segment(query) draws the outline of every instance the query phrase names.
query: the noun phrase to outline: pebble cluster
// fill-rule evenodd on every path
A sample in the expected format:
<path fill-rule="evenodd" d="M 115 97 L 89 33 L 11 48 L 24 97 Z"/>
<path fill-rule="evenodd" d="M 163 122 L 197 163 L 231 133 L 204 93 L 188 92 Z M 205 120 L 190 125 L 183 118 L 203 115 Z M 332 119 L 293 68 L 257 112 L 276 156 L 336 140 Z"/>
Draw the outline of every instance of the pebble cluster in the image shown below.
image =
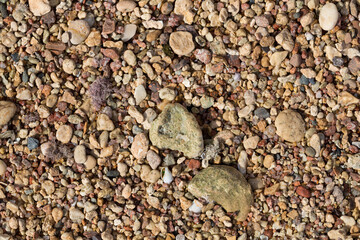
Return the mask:
<path fill-rule="evenodd" d="M 0 0 L 0 240 L 30 239 L 39 240 L 141 240 L 201 240 L 290 239 L 348 240 L 360 238 L 360 19 L 360 2 L 356 0 L 333 1 L 317 0 L 195 0 Z"/>

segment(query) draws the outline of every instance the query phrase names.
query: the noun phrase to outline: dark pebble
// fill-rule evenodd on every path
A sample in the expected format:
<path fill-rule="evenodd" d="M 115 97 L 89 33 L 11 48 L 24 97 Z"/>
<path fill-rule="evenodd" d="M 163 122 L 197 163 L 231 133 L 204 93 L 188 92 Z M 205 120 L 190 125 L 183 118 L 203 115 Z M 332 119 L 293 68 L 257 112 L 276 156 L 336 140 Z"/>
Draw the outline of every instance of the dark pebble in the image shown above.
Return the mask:
<path fill-rule="evenodd" d="M 18 62 L 20 59 L 20 57 L 18 53 L 16 52 L 12 54 L 11 53 L 11 57 L 14 62 Z"/>
<path fill-rule="evenodd" d="M 6 18 L 8 16 L 7 7 L 6 9 L 6 4 L 4 3 L 0 3 L 0 15 L 2 18 Z"/>
<path fill-rule="evenodd" d="M 310 81 L 308 80 L 310 79 L 306 78 L 303 74 L 300 79 L 300 84 L 304 85 L 308 85 Z"/>
<path fill-rule="evenodd" d="M 111 170 L 107 172 L 106 175 L 108 177 L 113 178 L 121 176 L 120 175 L 119 171 L 115 170 Z"/>
<path fill-rule="evenodd" d="M 306 155 L 312 157 L 314 157 L 316 153 L 316 151 L 311 147 L 306 147 L 305 152 Z"/>
<path fill-rule="evenodd" d="M 312 85 L 316 84 L 316 81 L 313 77 L 312 79 L 311 77 L 310 82 Z"/>
<path fill-rule="evenodd" d="M 257 108 L 254 112 L 255 116 L 256 116 L 261 119 L 265 119 L 269 117 L 270 115 L 267 109 L 260 107 L 262 108 Z"/>
<path fill-rule="evenodd" d="M 29 79 L 29 77 L 27 73 L 27 72 L 26 68 L 22 75 L 22 81 L 25 83 L 27 83 Z"/>
<path fill-rule="evenodd" d="M 339 67 L 344 65 L 344 61 L 343 58 L 335 56 L 333 59 L 333 62 L 334 66 Z"/>
<path fill-rule="evenodd" d="M 35 138 L 29 137 L 27 140 L 27 145 L 30 151 L 37 148 L 39 145 L 39 140 L 38 140 Z"/>

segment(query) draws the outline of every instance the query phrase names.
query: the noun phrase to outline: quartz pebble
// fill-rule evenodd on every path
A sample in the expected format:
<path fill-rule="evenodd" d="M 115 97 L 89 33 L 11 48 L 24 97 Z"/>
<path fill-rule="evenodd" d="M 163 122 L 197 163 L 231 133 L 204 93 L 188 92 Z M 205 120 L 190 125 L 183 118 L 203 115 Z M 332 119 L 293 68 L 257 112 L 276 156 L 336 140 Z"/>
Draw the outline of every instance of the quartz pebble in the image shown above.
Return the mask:
<path fill-rule="evenodd" d="M 68 31 L 70 34 L 70 40 L 72 44 L 77 45 L 83 42 L 87 38 L 90 33 L 90 27 L 88 23 L 86 21 L 82 20 L 74 20 L 76 21 L 71 21 L 69 24 Z"/>
<path fill-rule="evenodd" d="M 170 46 L 175 53 L 180 56 L 189 54 L 193 51 L 195 47 L 192 37 L 191 33 L 183 31 L 177 31 L 179 32 L 174 32 L 170 34 L 170 38 L 169 42 Z"/>
<path fill-rule="evenodd" d="M 337 23 L 339 17 L 339 13 L 335 4 L 333 3 L 326 3 L 321 9 L 319 15 L 319 23 L 322 29 L 326 31 L 329 31 L 333 29 Z"/>
<path fill-rule="evenodd" d="M 51 7 L 48 0 L 28 0 L 29 6 L 30 11 L 36 16 L 42 16 L 46 14 L 51 11 Z"/>
<path fill-rule="evenodd" d="M 0 176 L 5 174 L 6 170 L 6 165 L 4 161 L 0 160 Z"/>
<path fill-rule="evenodd" d="M 86 154 L 86 150 L 85 146 L 81 145 L 77 145 L 79 146 L 76 146 L 74 152 L 74 156 L 75 162 L 81 164 L 86 162 L 87 160 Z"/>
<path fill-rule="evenodd" d="M 63 62 L 63 69 L 66 73 L 71 74 L 72 74 L 76 66 L 75 62 L 71 59 L 65 59 Z"/>
<path fill-rule="evenodd" d="M 136 6 L 136 3 L 134 1 L 126 0 L 121 0 L 123 1 L 119 1 L 116 5 L 117 10 L 123 13 L 130 12 L 134 10 Z"/>
<path fill-rule="evenodd" d="M 0 126 L 3 125 L 7 124 L 14 116 L 16 112 L 16 106 L 14 103 L 6 101 L 0 101 Z"/>
<path fill-rule="evenodd" d="M 61 142 L 65 144 L 66 143 L 70 142 L 71 139 L 73 134 L 73 129 L 68 125 L 61 125 L 57 131 L 56 134 L 56 139 Z"/>
<path fill-rule="evenodd" d="M 301 141 L 305 134 L 305 123 L 300 114 L 292 110 L 283 110 L 277 117 L 275 121 L 276 131 L 277 134 L 285 140 L 291 142 L 296 142 Z"/>
<path fill-rule="evenodd" d="M 134 24 L 126 24 L 124 27 L 124 31 L 121 38 L 122 41 L 126 42 L 133 38 L 136 33 L 137 29 L 137 26 Z"/>
<path fill-rule="evenodd" d="M 136 135 L 132 144 L 131 148 L 131 152 L 135 158 L 140 159 L 145 158 L 146 155 L 148 150 L 149 145 L 149 141 L 147 137 L 144 133 L 139 133 L 141 134 Z"/>

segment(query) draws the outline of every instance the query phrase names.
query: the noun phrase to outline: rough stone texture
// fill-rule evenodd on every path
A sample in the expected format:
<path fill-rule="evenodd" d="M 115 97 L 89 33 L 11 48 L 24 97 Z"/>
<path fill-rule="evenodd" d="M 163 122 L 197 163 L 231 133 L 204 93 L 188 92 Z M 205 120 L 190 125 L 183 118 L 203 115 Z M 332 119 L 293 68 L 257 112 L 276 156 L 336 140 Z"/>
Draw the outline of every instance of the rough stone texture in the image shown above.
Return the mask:
<path fill-rule="evenodd" d="M 333 29 L 338 21 L 339 15 L 336 5 L 333 3 L 327 3 L 321 8 L 319 16 L 319 23 L 322 29 L 326 31 L 329 31 Z"/>
<path fill-rule="evenodd" d="M 7 124 L 12 118 L 15 115 L 16 111 L 16 106 L 14 103 L 6 101 L 0 101 L 0 126 L 3 125 Z"/>
<path fill-rule="evenodd" d="M 360 154 L 356 154 L 352 155 L 349 155 L 348 158 L 347 162 L 347 166 L 356 170 L 360 170 Z"/>
<path fill-rule="evenodd" d="M 245 219 L 250 210 L 250 208 L 253 202 L 253 198 L 250 185 L 239 171 L 232 167 L 223 165 L 219 165 L 217 166 L 211 166 L 201 171 L 193 178 L 189 184 L 188 189 L 194 196 L 208 199 L 214 201 L 219 204 L 228 212 L 232 212 L 239 211 L 239 218 Z"/>
<path fill-rule="evenodd" d="M 29 5 L 29 8 L 32 13 L 36 16 L 42 16 L 50 12 L 51 10 L 51 6 L 50 8 L 49 1 L 47 0 L 30 0 L 28 1 Z"/>
<path fill-rule="evenodd" d="M 195 118 L 192 114 L 188 112 L 186 108 L 181 105 L 176 103 L 177 104 L 168 104 L 164 109 L 157 119 L 152 122 L 150 130 L 150 139 L 152 144 L 160 148 L 168 148 L 172 150 L 177 150 L 182 152 L 188 157 L 196 157 L 200 155 L 203 149 L 203 140 L 202 133 L 200 127 Z"/>
<path fill-rule="evenodd" d="M 300 114 L 292 110 L 287 109 L 281 112 L 277 117 L 275 121 L 275 125 L 277 130 L 276 133 L 285 140 L 291 142 L 297 142 L 301 140 L 304 136 L 305 134 L 305 123 Z"/>
<path fill-rule="evenodd" d="M 276 40 L 284 49 L 288 51 L 292 51 L 294 47 L 294 40 L 293 40 L 291 35 L 288 29 L 285 29 L 279 33 L 275 38 Z"/>
<path fill-rule="evenodd" d="M 171 33 L 169 41 L 170 46 L 175 53 L 180 56 L 189 54 L 193 51 L 195 47 L 194 42 L 193 42 L 191 33 L 183 31 L 177 31 L 179 32 L 175 32 Z"/>

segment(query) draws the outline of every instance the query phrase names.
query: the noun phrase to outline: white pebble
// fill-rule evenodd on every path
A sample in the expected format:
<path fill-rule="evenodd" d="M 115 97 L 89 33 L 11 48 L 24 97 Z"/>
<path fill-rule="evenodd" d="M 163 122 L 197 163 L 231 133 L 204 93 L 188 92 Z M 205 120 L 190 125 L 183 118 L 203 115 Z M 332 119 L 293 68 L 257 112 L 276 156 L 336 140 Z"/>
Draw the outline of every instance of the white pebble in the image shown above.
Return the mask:
<path fill-rule="evenodd" d="M 336 5 L 333 3 L 327 3 L 321 8 L 319 16 L 319 23 L 321 28 L 326 31 L 330 31 L 331 30 L 335 27 L 339 17 L 339 14 Z"/>

